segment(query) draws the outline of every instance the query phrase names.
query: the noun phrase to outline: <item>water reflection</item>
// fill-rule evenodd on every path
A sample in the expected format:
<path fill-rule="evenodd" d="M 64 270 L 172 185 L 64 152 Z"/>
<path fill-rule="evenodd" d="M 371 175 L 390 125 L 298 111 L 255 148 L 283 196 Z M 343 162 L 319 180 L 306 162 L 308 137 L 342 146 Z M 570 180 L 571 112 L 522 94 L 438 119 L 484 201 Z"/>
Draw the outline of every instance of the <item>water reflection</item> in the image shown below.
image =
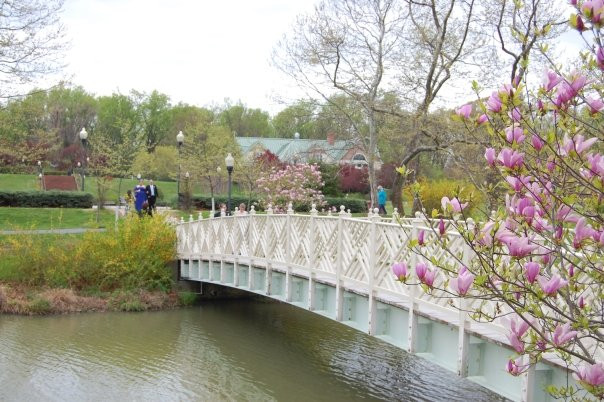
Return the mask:
<path fill-rule="evenodd" d="M 500 398 L 484 389 L 428 362 L 332 321 L 284 304 L 247 301 L 211 302 L 191 309 L 153 313 L 121 314 L 92 314 L 37 318 L 23 317 L 0 317 L 0 399 L 13 401 L 36 400 L 78 401 L 83 400 L 198 400 L 311 401 L 392 400 L 496 400 Z"/>

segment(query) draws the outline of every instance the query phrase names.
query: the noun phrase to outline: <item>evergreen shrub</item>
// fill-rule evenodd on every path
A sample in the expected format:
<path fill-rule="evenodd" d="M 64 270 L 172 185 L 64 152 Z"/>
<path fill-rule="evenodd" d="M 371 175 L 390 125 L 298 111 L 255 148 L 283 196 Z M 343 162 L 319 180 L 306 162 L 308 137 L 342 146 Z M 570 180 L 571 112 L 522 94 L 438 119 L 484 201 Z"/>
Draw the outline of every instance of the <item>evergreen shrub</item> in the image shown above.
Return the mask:
<path fill-rule="evenodd" d="M 5 207 L 40 207 L 61 208 L 91 208 L 93 204 L 93 198 L 92 194 L 81 192 L 55 191 L 0 191 L 0 206 Z"/>

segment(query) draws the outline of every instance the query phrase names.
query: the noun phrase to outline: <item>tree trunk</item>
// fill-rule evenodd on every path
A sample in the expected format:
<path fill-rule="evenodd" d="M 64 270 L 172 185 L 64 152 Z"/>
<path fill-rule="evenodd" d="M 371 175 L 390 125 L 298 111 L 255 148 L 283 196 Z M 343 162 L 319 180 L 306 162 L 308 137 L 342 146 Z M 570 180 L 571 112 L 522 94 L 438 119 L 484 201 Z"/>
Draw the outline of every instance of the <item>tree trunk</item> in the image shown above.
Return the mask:
<path fill-rule="evenodd" d="M 397 208 L 400 215 L 405 217 L 405 212 L 402 198 L 403 182 L 404 178 L 397 174 L 393 181 L 391 191 L 390 197 L 393 207 Z"/>

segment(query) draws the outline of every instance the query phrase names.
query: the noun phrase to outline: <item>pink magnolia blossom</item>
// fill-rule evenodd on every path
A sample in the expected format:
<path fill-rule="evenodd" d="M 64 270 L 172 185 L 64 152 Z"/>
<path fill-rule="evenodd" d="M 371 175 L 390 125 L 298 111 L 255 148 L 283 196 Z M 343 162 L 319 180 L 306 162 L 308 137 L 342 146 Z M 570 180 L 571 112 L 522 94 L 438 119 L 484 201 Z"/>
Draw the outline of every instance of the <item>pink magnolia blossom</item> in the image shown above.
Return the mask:
<path fill-rule="evenodd" d="M 522 374 L 531 366 L 529 365 L 523 365 L 522 362 L 522 356 L 521 356 L 513 360 L 514 359 L 509 360 L 506 366 L 506 371 L 510 374 L 514 376 L 517 376 Z"/>
<path fill-rule="evenodd" d="M 540 271 L 540 266 L 537 262 L 531 261 L 524 264 L 525 271 L 525 276 L 529 283 L 534 283 Z"/>
<path fill-rule="evenodd" d="M 572 140 L 567 136 L 564 138 L 563 149 L 567 154 L 574 150 L 577 154 L 581 154 L 590 148 L 598 139 L 595 137 L 585 140 L 583 136 L 577 133 Z"/>
<path fill-rule="evenodd" d="M 485 114 L 483 114 L 479 116 L 476 121 L 479 125 L 484 123 L 488 121 L 488 116 Z"/>
<path fill-rule="evenodd" d="M 512 317 L 509 318 L 505 317 L 501 319 L 505 327 L 506 326 L 510 333 L 516 335 L 519 339 L 524 335 L 529 328 L 529 324 L 523 318 L 516 314 Z"/>
<path fill-rule="evenodd" d="M 484 156 L 490 166 L 494 166 L 496 158 L 496 153 L 494 148 L 486 148 Z"/>
<path fill-rule="evenodd" d="M 588 154 L 586 158 L 588 162 L 590 171 L 602 178 L 604 178 L 604 158 L 601 154 L 597 153 L 598 154 Z"/>
<path fill-rule="evenodd" d="M 529 328 L 529 324 L 524 320 L 518 316 L 512 318 L 506 318 L 502 319 L 503 323 L 508 327 L 509 332 L 507 335 L 508 340 L 516 352 L 520 354 L 524 353 L 524 341 L 521 340 L 523 336 Z"/>
<path fill-rule="evenodd" d="M 570 264 L 568 268 L 568 271 L 569 277 L 574 277 L 574 265 Z"/>
<path fill-rule="evenodd" d="M 592 365 L 585 364 L 579 368 L 576 374 L 578 380 L 591 386 L 600 386 L 604 384 L 604 363 L 596 363 Z"/>
<path fill-rule="evenodd" d="M 501 111 L 502 107 L 502 102 L 499 96 L 498 92 L 493 91 L 491 95 L 487 101 L 487 109 L 491 111 L 491 112 L 498 113 Z"/>
<path fill-rule="evenodd" d="M 513 176 L 508 176 L 507 175 L 506 180 L 512 189 L 516 192 L 520 192 L 523 188 L 523 184 L 521 180 Z"/>
<path fill-rule="evenodd" d="M 586 97 L 586 102 L 589 107 L 592 114 L 596 114 L 604 108 L 604 102 L 600 99 L 595 99 L 590 97 Z"/>
<path fill-rule="evenodd" d="M 476 276 L 469 272 L 464 265 L 460 270 L 457 278 L 452 278 L 449 283 L 450 288 L 461 296 L 466 295 Z"/>
<path fill-rule="evenodd" d="M 604 11 L 604 2 L 601 0 L 587 0 L 581 5 L 581 9 L 582 13 L 594 23 L 598 24 L 601 22 Z"/>
<path fill-rule="evenodd" d="M 500 152 L 498 156 L 498 161 L 504 166 L 510 169 L 519 168 L 523 166 L 524 160 L 523 158 L 524 154 L 520 153 L 508 148 L 503 148 Z"/>
<path fill-rule="evenodd" d="M 403 262 L 399 262 L 392 265 L 392 271 L 399 281 L 403 282 L 406 280 L 408 273 L 407 264 Z"/>
<path fill-rule="evenodd" d="M 597 63 L 600 68 L 600 69 L 604 69 L 604 48 L 602 47 L 598 47 L 596 54 L 596 57 Z"/>
<path fill-rule="evenodd" d="M 483 245 L 484 246 L 491 246 L 492 244 L 492 234 L 491 232 L 495 225 L 495 222 L 491 221 L 488 221 L 484 226 L 480 232 L 480 234 L 477 240 L 479 244 Z"/>
<path fill-rule="evenodd" d="M 425 234 L 424 230 L 419 230 L 418 235 L 418 243 L 421 247 L 422 246 L 425 244 Z"/>
<path fill-rule="evenodd" d="M 468 119 L 469 118 L 471 113 L 472 113 L 472 105 L 470 104 L 466 104 L 456 110 L 456 114 L 466 119 Z"/>
<path fill-rule="evenodd" d="M 573 212 L 573 211 L 570 206 L 564 204 L 562 205 L 561 205 L 556 213 L 555 218 L 557 221 L 572 222 L 578 222 L 579 218 L 579 216 Z"/>
<path fill-rule="evenodd" d="M 531 254 L 535 250 L 540 246 L 531 243 L 528 237 L 518 237 L 514 236 L 512 237 L 508 237 L 504 243 L 507 246 L 509 255 L 513 257 L 519 258 L 523 258 Z"/>
<path fill-rule="evenodd" d="M 531 142 L 535 150 L 539 152 L 543 147 L 545 143 L 539 136 L 535 135 L 533 135 L 531 139 Z"/>
<path fill-rule="evenodd" d="M 439 233 L 442 237 L 446 232 L 446 230 L 444 220 L 441 218 L 439 222 Z"/>
<path fill-rule="evenodd" d="M 544 81 L 544 89 L 548 92 L 550 91 L 555 87 L 562 81 L 562 77 L 560 77 L 556 72 L 549 70 L 546 74 Z"/>
<path fill-rule="evenodd" d="M 447 211 L 448 207 L 450 206 L 453 211 L 454 212 L 458 213 L 460 212 L 467 207 L 468 203 L 461 204 L 458 198 L 454 196 L 451 200 L 446 196 L 441 199 L 441 204 L 443 211 Z"/>
<path fill-rule="evenodd" d="M 428 269 L 426 264 L 420 262 L 419 264 L 418 262 L 415 268 L 416 274 L 419 280 L 422 282 Z"/>
<path fill-rule="evenodd" d="M 522 115 L 518 107 L 514 107 L 509 113 L 509 117 L 515 122 L 517 122 L 521 121 L 522 117 Z"/>
<path fill-rule="evenodd" d="M 555 329 L 552 338 L 552 344 L 557 347 L 562 346 L 568 342 L 572 339 L 575 338 L 578 333 L 577 331 L 570 331 L 570 323 L 567 323 L 563 325 L 558 324 Z"/>
<path fill-rule="evenodd" d="M 561 278 L 556 274 L 554 274 L 549 281 L 546 277 L 540 276 L 537 279 L 541 288 L 547 296 L 552 296 L 556 295 L 557 291 L 567 285 L 569 282 Z"/>
<path fill-rule="evenodd" d="M 511 143 L 515 142 L 519 144 L 523 142 L 525 138 L 524 132 L 522 128 L 520 127 L 508 127 L 505 129 L 505 133 L 507 142 L 511 144 Z"/>
<path fill-rule="evenodd" d="M 427 286 L 432 287 L 437 275 L 437 274 L 436 270 L 427 270 L 425 273 L 423 280 L 423 281 Z"/>
<path fill-rule="evenodd" d="M 579 249 L 584 239 L 589 238 L 593 236 L 595 232 L 590 225 L 586 224 L 585 218 L 581 217 L 577 222 L 575 229 L 575 235 L 573 240 L 573 244 L 574 248 Z"/>
<path fill-rule="evenodd" d="M 582 296 L 580 296 L 578 303 L 578 307 L 581 309 L 583 309 L 585 306 L 584 297 Z"/>

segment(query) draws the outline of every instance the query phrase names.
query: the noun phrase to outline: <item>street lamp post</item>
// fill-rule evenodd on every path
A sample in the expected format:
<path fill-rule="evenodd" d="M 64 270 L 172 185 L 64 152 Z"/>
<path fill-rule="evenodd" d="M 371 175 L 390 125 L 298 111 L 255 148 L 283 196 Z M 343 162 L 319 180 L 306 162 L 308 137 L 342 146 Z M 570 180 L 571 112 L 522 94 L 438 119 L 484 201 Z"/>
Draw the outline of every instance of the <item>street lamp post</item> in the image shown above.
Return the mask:
<path fill-rule="evenodd" d="M 181 149 L 184 142 L 184 134 L 180 130 L 176 137 L 178 148 L 178 167 L 177 188 L 177 198 L 178 200 L 177 202 L 179 205 L 180 201 L 180 186 L 181 164 Z"/>
<path fill-rule="evenodd" d="M 227 215 L 230 216 L 231 214 L 231 184 L 232 182 L 231 177 L 233 170 L 234 163 L 234 159 L 230 152 L 228 154 L 225 159 L 225 163 L 227 168 L 228 176 L 228 189 L 227 210 Z"/>
<path fill-rule="evenodd" d="M 87 146 L 86 148 L 87 142 L 88 134 L 85 128 L 82 128 L 82 129 L 79 134 L 80 139 L 82 143 L 84 151 L 84 158 L 85 162 L 88 161 L 87 154 Z M 85 181 L 86 167 L 86 163 L 83 164 L 82 185 L 82 191 L 85 191 Z"/>

